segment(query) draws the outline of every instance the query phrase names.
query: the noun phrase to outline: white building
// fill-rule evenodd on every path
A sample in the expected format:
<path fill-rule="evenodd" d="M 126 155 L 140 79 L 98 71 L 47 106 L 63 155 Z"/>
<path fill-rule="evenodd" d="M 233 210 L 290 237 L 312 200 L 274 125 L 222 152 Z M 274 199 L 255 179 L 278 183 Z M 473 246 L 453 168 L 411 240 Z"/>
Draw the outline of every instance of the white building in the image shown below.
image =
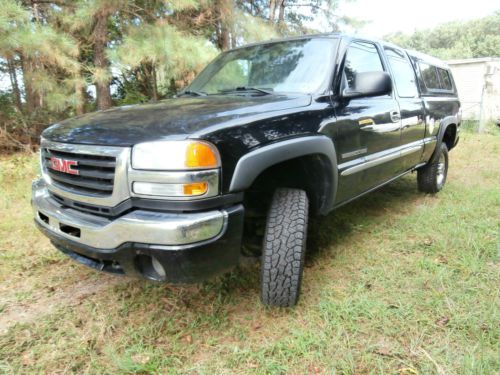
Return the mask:
<path fill-rule="evenodd" d="M 458 92 L 462 107 L 463 119 L 473 119 L 482 122 L 490 120 L 498 121 L 500 118 L 500 58 L 489 58 L 477 58 L 458 60 L 452 60 L 447 62 L 452 72 Z"/>

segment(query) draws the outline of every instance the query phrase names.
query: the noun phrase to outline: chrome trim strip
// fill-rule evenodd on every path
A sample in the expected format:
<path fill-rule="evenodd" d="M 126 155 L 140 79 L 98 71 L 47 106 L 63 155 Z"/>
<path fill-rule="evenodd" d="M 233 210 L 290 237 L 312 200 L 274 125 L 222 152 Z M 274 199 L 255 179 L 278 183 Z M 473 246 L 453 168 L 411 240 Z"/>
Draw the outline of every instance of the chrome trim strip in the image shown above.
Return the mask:
<path fill-rule="evenodd" d="M 412 171 L 414 171 L 421 167 L 425 166 L 427 163 L 423 162 L 418 164 L 412 168 Z"/>
<path fill-rule="evenodd" d="M 376 156 L 377 154 L 365 157 L 362 162 L 351 167 L 347 168 L 341 172 L 341 176 L 348 176 L 353 174 L 379 165 L 399 158 L 423 150 L 423 141 L 418 141 L 422 144 L 416 145 L 414 143 L 407 145 L 401 149 L 397 149 L 392 153 L 381 156 Z"/>
<path fill-rule="evenodd" d="M 40 159 L 41 164 L 42 176 L 46 183 L 48 190 L 55 194 L 75 201 L 97 205 L 112 207 L 129 198 L 129 190 L 127 182 L 127 168 L 129 164 L 130 152 L 131 148 L 104 146 L 86 145 L 61 143 L 49 141 L 41 138 L 41 148 L 47 148 L 55 150 L 79 154 L 84 154 L 104 156 L 112 156 L 116 158 L 116 163 L 112 194 L 108 196 L 95 195 L 90 193 L 85 193 L 75 189 L 65 188 L 59 187 L 52 183 L 52 180 Z"/>
<path fill-rule="evenodd" d="M 349 168 L 343 171 L 342 170 L 341 176 L 347 176 L 364 170 L 396 159 L 400 157 L 400 152 L 396 152 L 391 154 L 379 157 L 372 160 L 366 161 L 365 162 Z"/>
<path fill-rule="evenodd" d="M 342 154 L 341 155 L 342 158 L 344 159 L 359 155 L 365 154 L 367 152 L 367 148 L 362 148 L 353 151 Z"/>
<path fill-rule="evenodd" d="M 412 147 L 405 149 L 404 149 L 400 151 L 400 155 L 401 157 L 406 156 L 411 154 L 422 150 L 423 149 L 423 145 L 419 145 L 419 146 Z"/>
<path fill-rule="evenodd" d="M 339 203 L 334 206 L 334 209 L 337 209 L 359 198 L 360 197 L 364 196 L 397 179 L 407 174 L 412 172 L 412 169 L 410 169 L 406 171 L 394 177 L 393 177 L 386 181 L 359 194 L 358 195 L 343 201 Z"/>
<path fill-rule="evenodd" d="M 129 149 L 129 148 L 110 146 L 100 146 L 92 145 L 76 144 L 62 143 L 50 141 L 43 138 L 41 140 L 41 148 L 48 148 L 60 151 L 68 152 L 73 153 L 78 153 L 94 155 L 101 156 L 111 156 L 118 157 L 124 149 Z"/>
<path fill-rule="evenodd" d="M 423 141 L 425 145 L 431 143 L 437 142 L 437 137 L 435 136 L 431 136 L 433 137 L 424 138 Z"/>
<path fill-rule="evenodd" d="M 62 206 L 58 202 L 51 198 L 44 180 L 40 179 L 33 183 L 33 193 L 32 197 L 33 207 L 36 222 L 48 230 L 70 240 L 99 249 L 114 249 L 127 242 L 132 242 L 161 245 L 179 245 L 190 244 L 214 238 L 225 230 L 227 221 L 227 211 L 217 210 L 194 213 L 170 213 L 140 210 L 133 211 L 119 218 L 114 220 L 82 212 Z M 80 229 L 80 238 L 61 231 L 60 224 L 65 224 Z M 46 216 L 49 220 L 48 224 L 39 217 L 39 212 Z"/>

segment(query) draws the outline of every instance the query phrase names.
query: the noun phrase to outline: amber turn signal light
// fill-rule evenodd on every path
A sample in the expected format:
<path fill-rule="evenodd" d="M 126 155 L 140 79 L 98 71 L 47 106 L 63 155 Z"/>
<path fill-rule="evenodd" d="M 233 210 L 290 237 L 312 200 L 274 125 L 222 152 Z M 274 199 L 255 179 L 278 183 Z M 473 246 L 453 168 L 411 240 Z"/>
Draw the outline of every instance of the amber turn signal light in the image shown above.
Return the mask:
<path fill-rule="evenodd" d="M 202 195 L 206 193 L 208 189 L 208 184 L 205 182 L 198 182 L 196 183 L 184 184 L 183 187 L 183 192 L 185 196 L 193 196 Z"/>
<path fill-rule="evenodd" d="M 215 168 L 219 166 L 218 159 L 216 152 L 213 147 L 208 144 L 199 142 L 193 142 L 188 144 L 186 151 L 186 160 L 185 158 L 186 167 L 191 168 Z"/>

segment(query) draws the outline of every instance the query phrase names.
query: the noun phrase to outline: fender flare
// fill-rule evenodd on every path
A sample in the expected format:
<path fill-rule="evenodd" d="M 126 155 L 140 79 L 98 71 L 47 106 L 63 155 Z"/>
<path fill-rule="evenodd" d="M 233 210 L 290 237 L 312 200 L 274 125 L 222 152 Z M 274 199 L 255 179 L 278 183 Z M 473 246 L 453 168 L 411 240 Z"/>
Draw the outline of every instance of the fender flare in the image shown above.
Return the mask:
<path fill-rule="evenodd" d="M 330 178 L 330 182 L 328 185 L 326 202 L 321 206 L 320 213 L 325 214 L 331 210 L 336 195 L 338 180 L 337 158 L 333 142 L 329 137 L 321 135 L 316 136 L 307 136 L 277 141 L 249 152 L 241 157 L 237 163 L 229 188 L 229 192 L 240 192 L 248 189 L 259 175 L 266 169 L 282 162 L 303 156 L 320 154 L 328 160 L 328 167 L 331 168 Z"/>
<path fill-rule="evenodd" d="M 436 146 L 434 151 L 430 159 L 430 162 L 435 162 L 439 156 L 439 150 L 441 149 L 441 145 L 443 142 L 444 135 L 448 127 L 453 124 L 454 125 L 458 126 L 458 118 L 455 116 L 448 116 L 441 121 L 440 126 L 438 133 L 436 137 Z"/>

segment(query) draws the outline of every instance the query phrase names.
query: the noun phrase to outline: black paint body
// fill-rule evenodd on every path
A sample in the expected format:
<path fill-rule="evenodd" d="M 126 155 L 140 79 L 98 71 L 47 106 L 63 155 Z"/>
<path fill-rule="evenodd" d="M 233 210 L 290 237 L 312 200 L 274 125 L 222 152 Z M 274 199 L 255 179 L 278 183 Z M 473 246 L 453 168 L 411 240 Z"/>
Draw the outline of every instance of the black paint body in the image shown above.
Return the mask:
<path fill-rule="evenodd" d="M 419 86 L 419 96 L 414 98 L 400 98 L 395 89 L 387 95 L 347 99 L 342 96 L 341 80 L 347 48 L 358 38 L 342 35 L 324 35 L 315 37 L 336 39 L 336 58 L 331 62 L 331 75 L 322 91 L 309 94 L 289 94 L 261 95 L 254 93 L 175 98 L 154 103 L 117 108 L 85 115 L 55 124 L 43 133 L 43 137 L 51 141 L 67 143 L 114 146 L 131 146 L 142 142 L 173 139 L 203 139 L 215 144 L 221 155 L 222 174 L 220 206 L 224 205 L 223 196 L 231 195 L 230 204 L 236 204 L 234 197 L 243 200 L 242 191 L 230 191 L 238 161 L 244 156 L 273 144 L 301 137 L 322 136 L 331 139 L 335 157 L 332 173 L 336 186 L 324 188 L 332 202 L 323 214 L 428 162 L 441 142 L 446 141 L 449 148 L 457 144 L 460 122 L 460 106 L 455 89 L 447 92 L 431 92 L 425 89 L 418 66 L 418 61 L 427 60 L 427 56 L 405 51 L 405 55 L 413 65 Z M 203 209 L 203 199 L 189 204 L 158 201 L 157 209 L 185 211 Z M 356 173 L 348 173 L 352 169 L 408 149 L 414 147 L 422 149 L 361 170 Z M 387 43 L 370 40 L 362 40 L 374 44 L 380 52 L 386 72 L 390 72 L 383 50 Z M 217 205 L 217 200 L 212 198 L 210 207 Z M 395 112 L 401 117 L 401 121 L 395 121 Z M 127 202 L 127 210 L 135 205 Z M 314 155 L 315 149 L 305 152 Z M 63 241 L 56 239 L 60 247 Z M 450 135 L 443 141 L 445 133 Z M 436 61 L 429 57 L 431 63 Z"/>

